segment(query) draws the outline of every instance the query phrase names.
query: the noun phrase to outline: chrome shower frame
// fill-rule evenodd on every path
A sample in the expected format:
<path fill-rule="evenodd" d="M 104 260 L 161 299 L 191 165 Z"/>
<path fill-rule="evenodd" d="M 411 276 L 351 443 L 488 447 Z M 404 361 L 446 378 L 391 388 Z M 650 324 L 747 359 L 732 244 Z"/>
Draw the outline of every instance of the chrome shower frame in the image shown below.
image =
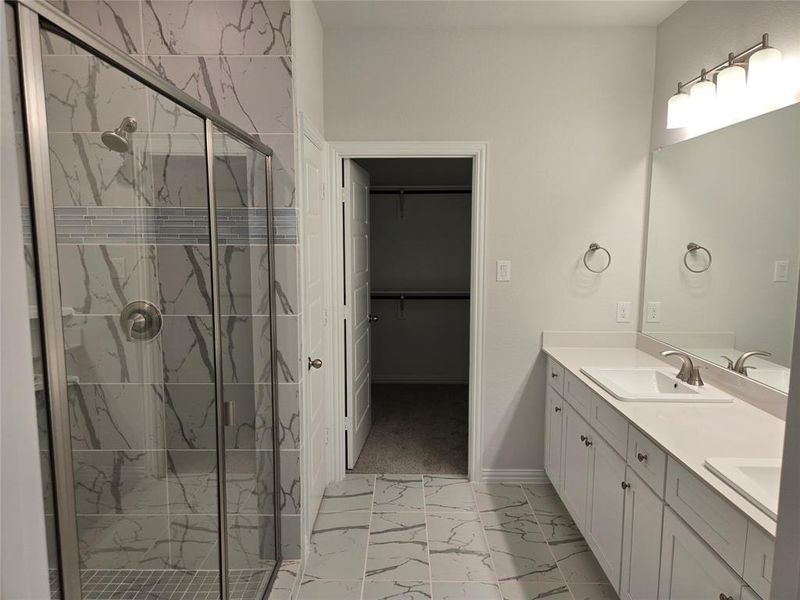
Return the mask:
<path fill-rule="evenodd" d="M 266 195 L 270 277 L 274 274 L 272 149 L 181 90 L 160 78 L 153 72 L 44 0 L 3 0 L 15 9 L 23 114 L 24 118 L 29 182 L 33 208 L 33 244 L 37 269 L 37 289 L 43 336 L 43 352 L 51 436 L 60 579 L 62 598 L 66 600 L 80 600 L 82 596 L 69 410 L 66 377 L 66 363 L 55 221 L 53 203 L 41 44 L 41 33 L 44 29 L 58 34 L 204 120 L 206 147 L 210 244 L 212 256 L 211 282 L 212 286 L 214 357 L 216 389 L 220 591 L 222 600 L 228 599 L 228 541 L 225 463 L 225 405 L 223 395 L 221 332 L 219 313 L 219 273 L 215 191 L 213 187 L 214 167 L 213 140 L 215 132 L 227 134 L 264 156 L 267 181 Z M 261 593 L 263 599 L 269 593 L 281 562 L 280 494 L 274 493 L 275 567 Z M 272 442 L 274 451 L 273 489 L 280 490 L 279 428 L 274 425 Z M 270 284 L 271 360 L 276 365 L 275 304 L 273 288 Z M 278 412 L 276 370 L 271 370 L 273 423 L 278 423 Z"/>

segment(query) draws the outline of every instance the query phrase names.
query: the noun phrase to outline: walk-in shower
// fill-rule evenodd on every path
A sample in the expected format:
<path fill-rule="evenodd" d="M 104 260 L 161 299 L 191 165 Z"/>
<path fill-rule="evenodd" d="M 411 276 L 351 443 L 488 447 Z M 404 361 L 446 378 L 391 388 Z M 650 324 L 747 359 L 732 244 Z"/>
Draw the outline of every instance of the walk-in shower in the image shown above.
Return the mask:
<path fill-rule="evenodd" d="M 10 59 L 19 76 L 17 136 L 27 158 L 26 250 L 52 596 L 69 600 L 100 598 L 263 598 L 280 562 L 280 531 L 276 372 L 271 150 L 163 80 L 133 57 L 123 54 L 46 2 L 23 0 L 4 3 L 18 52 Z"/>

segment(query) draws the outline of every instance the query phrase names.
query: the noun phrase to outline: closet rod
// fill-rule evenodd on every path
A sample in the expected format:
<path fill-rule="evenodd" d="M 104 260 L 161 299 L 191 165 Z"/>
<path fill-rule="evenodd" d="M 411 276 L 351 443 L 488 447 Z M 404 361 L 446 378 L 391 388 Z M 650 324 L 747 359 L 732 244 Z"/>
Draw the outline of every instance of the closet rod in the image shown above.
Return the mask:
<path fill-rule="evenodd" d="M 470 291 L 378 291 L 374 291 L 370 293 L 372 299 L 399 299 L 403 300 L 420 299 L 470 299 Z"/>
<path fill-rule="evenodd" d="M 397 195 L 402 193 L 406 195 L 417 194 L 424 194 L 428 195 L 433 194 L 471 194 L 471 188 L 454 188 L 450 189 L 442 188 L 431 188 L 427 189 L 421 188 L 398 188 L 394 189 L 380 188 L 370 188 L 370 195 Z"/>

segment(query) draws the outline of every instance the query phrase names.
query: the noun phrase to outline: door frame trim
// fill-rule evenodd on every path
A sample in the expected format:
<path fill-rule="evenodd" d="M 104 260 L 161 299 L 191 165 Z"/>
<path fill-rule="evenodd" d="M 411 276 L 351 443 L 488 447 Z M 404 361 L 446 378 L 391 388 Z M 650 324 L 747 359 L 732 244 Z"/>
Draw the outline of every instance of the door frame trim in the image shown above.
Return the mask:
<path fill-rule="evenodd" d="M 334 316 L 334 323 L 341 324 L 344 319 L 343 293 L 344 287 L 344 270 L 342 241 L 343 231 L 342 213 L 338 208 L 343 201 L 342 160 L 349 158 L 469 158 L 473 159 L 472 192 L 470 303 L 470 334 L 468 468 L 469 479 L 474 482 L 480 482 L 482 470 L 482 426 L 484 367 L 485 305 L 485 230 L 487 210 L 487 184 L 488 142 L 441 142 L 341 141 L 328 143 L 328 186 L 332 193 L 325 200 L 335 202 L 329 238 L 334 281 L 330 314 Z M 344 428 L 345 386 L 345 358 L 343 352 L 332 352 L 331 359 L 334 385 L 327 401 L 331 424 L 330 437 L 331 447 L 330 454 L 332 467 L 328 473 L 332 480 L 339 480 L 345 477 L 346 457 Z M 344 348 L 343 327 L 332 327 L 333 348 Z"/>

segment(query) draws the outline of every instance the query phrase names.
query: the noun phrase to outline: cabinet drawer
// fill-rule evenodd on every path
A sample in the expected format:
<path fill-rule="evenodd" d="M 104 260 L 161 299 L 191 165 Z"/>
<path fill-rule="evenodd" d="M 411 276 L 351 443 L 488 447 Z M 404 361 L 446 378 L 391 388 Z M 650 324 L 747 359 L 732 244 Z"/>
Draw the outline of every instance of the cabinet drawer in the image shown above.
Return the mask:
<path fill-rule="evenodd" d="M 627 462 L 640 477 L 662 498 L 664 497 L 664 489 L 667 458 L 665 453 L 653 442 L 636 428 L 632 426 L 630 427 L 627 454 Z"/>
<path fill-rule="evenodd" d="M 665 498 L 670 507 L 690 526 L 739 574 L 743 573 L 745 546 L 747 531 L 747 520 L 712 489 L 671 458 L 668 459 Z"/>
<path fill-rule="evenodd" d="M 766 533 L 752 523 L 748 523 L 748 527 L 743 578 L 760 597 L 769 598 L 770 592 L 774 550 L 774 540 Z"/>
<path fill-rule="evenodd" d="M 621 415 L 614 410 L 606 401 L 596 394 L 592 394 L 591 413 L 589 423 L 620 456 L 625 456 L 628 439 L 628 421 Z"/>
<path fill-rule="evenodd" d="M 548 356 L 548 374 L 547 376 L 549 384 L 553 389 L 563 396 L 564 392 L 564 380 L 565 372 L 564 367 Z"/>
<path fill-rule="evenodd" d="M 570 372 L 566 372 L 565 377 L 564 396 L 578 413 L 587 421 L 591 421 L 592 405 L 593 401 L 596 395 L 593 391 Z"/>

